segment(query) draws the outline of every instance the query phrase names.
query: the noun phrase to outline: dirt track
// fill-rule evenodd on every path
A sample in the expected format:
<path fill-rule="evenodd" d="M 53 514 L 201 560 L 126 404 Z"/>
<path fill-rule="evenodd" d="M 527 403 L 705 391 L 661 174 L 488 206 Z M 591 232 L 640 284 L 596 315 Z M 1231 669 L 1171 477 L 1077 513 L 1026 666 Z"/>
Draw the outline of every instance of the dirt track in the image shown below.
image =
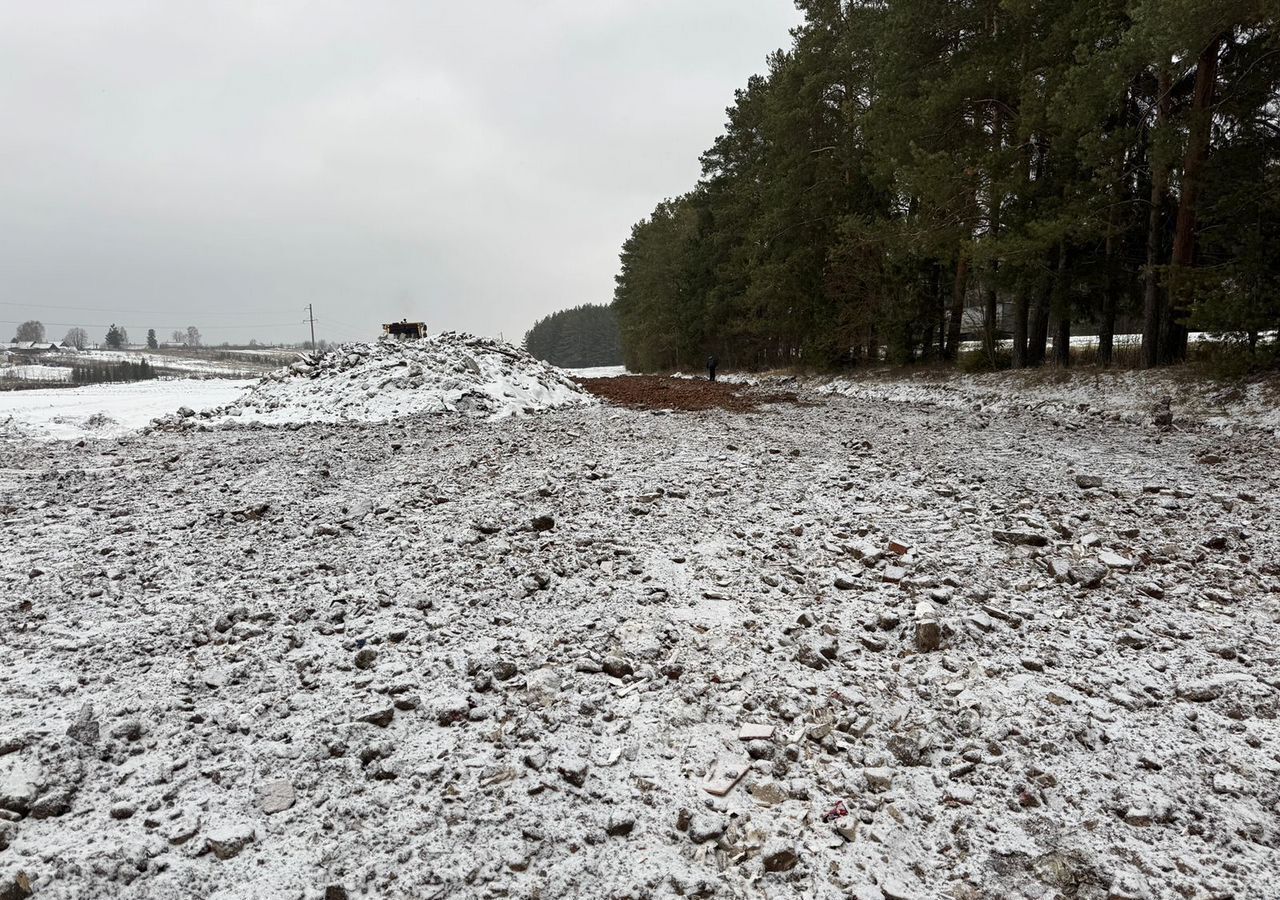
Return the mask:
<path fill-rule="evenodd" d="M 687 411 L 697 411 L 720 408 L 735 411 L 752 411 L 764 403 L 797 403 L 799 398 L 793 393 L 766 392 L 746 385 L 721 382 L 710 382 L 701 378 L 692 379 L 657 376 L 623 376 L 610 378 L 586 378 L 575 380 L 593 394 L 613 404 L 636 409 L 675 409 Z"/>

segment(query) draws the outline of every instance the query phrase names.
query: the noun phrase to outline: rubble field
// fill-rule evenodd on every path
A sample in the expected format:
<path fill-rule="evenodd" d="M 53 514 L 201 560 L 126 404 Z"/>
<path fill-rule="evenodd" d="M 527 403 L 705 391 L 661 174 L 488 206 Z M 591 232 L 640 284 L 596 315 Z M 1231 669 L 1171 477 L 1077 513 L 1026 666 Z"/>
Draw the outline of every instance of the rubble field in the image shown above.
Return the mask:
<path fill-rule="evenodd" d="M 1273 897 L 1280 874 L 1280 556 L 1277 436 L 1269 429 L 1100 412 L 1074 394 L 1061 405 L 886 400 L 837 392 L 743 412 L 722 409 L 666 414 L 596 403 L 500 420 L 466 416 L 226 429 L 201 420 L 116 439 L 42 443 L 0 439 L 0 898 L 536 898 L 799 897 L 892 900 L 1235 898 Z"/>

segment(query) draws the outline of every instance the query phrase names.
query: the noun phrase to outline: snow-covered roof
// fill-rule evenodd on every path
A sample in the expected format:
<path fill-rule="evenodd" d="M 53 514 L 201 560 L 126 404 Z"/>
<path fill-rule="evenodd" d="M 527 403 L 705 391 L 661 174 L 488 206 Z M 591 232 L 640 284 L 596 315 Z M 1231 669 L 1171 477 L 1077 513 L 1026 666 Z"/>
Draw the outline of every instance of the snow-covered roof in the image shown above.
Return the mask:
<path fill-rule="evenodd" d="M 63 349 L 59 343 L 48 341 L 11 341 L 6 345 L 6 349 L 19 351 L 28 350 L 58 350 Z"/>

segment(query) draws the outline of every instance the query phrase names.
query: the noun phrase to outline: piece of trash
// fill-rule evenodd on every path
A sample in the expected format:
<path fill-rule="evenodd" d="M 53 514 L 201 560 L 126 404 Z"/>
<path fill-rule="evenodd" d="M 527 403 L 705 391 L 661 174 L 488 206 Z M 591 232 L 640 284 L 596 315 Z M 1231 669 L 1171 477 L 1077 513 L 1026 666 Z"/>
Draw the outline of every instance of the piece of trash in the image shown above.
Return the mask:
<path fill-rule="evenodd" d="M 829 822 L 848 815 L 848 810 L 846 805 L 843 800 L 838 800 L 834 806 L 823 815 L 823 821 Z"/>
<path fill-rule="evenodd" d="M 707 781 L 703 786 L 704 790 L 715 796 L 725 796 L 744 776 L 750 765 L 750 759 L 735 757 L 720 757 L 711 771 Z"/>
<path fill-rule="evenodd" d="M 743 723 L 738 734 L 738 738 L 745 741 L 756 740 L 766 740 L 771 739 L 775 731 L 775 726 L 771 725 L 754 723 Z"/>

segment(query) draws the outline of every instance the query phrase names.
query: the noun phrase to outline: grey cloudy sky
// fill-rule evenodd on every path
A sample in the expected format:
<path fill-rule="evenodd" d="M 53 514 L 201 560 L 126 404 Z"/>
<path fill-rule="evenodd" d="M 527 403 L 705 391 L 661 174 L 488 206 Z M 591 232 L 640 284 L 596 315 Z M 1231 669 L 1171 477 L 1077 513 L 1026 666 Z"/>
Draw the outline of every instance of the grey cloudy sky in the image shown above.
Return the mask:
<path fill-rule="evenodd" d="M 69 324 L 84 324 L 96 340 L 107 322 L 124 322 L 135 341 L 151 326 L 165 335 L 175 327 L 196 324 L 209 342 L 303 338 L 302 306 L 314 302 L 321 336 L 339 340 L 373 336 L 391 318 L 423 319 L 435 330 L 460 329 L 518 339 L 537 317 L 566 306 L 610 300 L 620 243 L 657 201 L 693 185 L 700 155 L 719 132 L 732 96 L 799 20 L 791 0 L 245 0 L 233 4 L 166 0 L 60 0 L 0 5 L 0 340 L 12 336 L 13 321 L 40 317 L 58 339 Z"/>

